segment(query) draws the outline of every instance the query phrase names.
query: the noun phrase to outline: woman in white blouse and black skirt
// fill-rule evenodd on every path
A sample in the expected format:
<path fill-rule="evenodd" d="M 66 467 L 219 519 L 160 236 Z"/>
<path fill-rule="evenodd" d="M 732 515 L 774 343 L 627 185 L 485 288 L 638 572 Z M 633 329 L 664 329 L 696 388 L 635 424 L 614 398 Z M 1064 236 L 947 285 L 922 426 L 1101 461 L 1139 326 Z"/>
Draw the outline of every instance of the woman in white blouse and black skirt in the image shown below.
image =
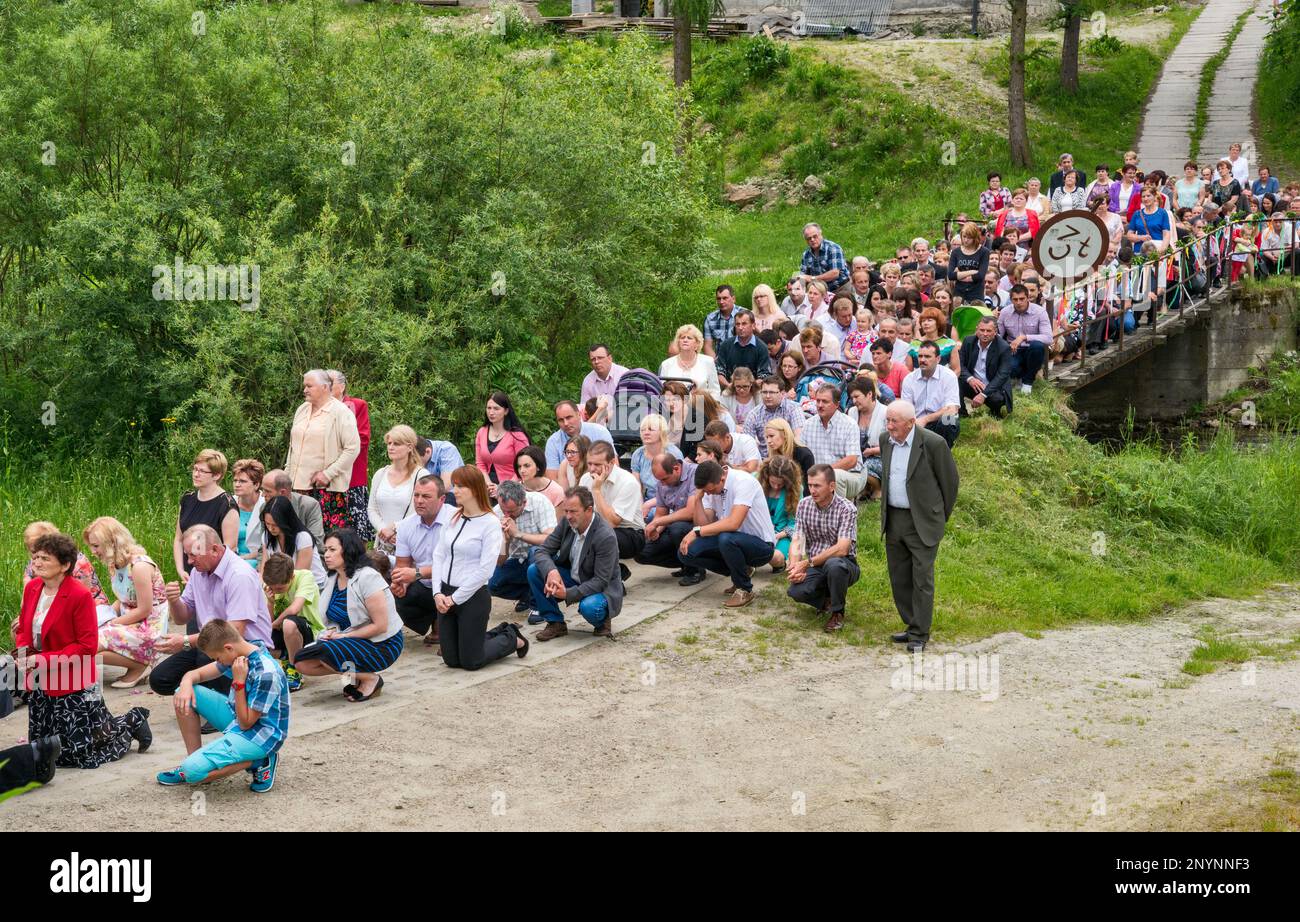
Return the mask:
<path fill-rule="evenodd" d="M 433 557 L 431 573 L 434 584 L 438 589 L 434 596 L 441 653 L 447 667 L 476 670 L 515 651 L 522 659 L 530 646 L 515 623 L 503 622 L 487 632 L 492 603 L 487 584 L 496 567 L 503 548 L 503 534 L 500 519 L 492 512 L 484 475 L 476 466 L 465 465 L 452 472 L 450 481 L 459 511 L 442 531 Z"/>

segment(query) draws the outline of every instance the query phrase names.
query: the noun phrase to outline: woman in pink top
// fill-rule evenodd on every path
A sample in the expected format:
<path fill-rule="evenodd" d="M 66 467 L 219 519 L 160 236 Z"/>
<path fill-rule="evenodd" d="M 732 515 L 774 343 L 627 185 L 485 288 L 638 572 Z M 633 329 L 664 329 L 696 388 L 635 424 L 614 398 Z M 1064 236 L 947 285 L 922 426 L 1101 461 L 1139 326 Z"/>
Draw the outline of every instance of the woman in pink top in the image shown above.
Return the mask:
<path fill-rule="evenodd" d="M 517 417 L 510 399 L 504 392 L 496 391 L 487 399 L 485 411 L 485 423 L 478 431 L 475 438 L 475 464 L 486 477 L 489 495 L 495 500 L 496 485 L 503 480 L 517 479 L 514 467 L 514 461 L 520 450 L 532 443 L 527 432 Z"/>

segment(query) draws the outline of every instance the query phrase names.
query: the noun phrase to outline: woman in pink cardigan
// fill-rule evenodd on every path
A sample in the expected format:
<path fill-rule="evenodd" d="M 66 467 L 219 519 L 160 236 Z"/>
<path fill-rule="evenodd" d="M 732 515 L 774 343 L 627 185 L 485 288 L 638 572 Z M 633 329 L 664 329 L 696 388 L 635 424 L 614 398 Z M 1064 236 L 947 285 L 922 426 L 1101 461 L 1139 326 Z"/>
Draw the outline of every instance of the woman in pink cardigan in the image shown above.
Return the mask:
<path fill-rule="evenodd" d="M 485 411 L 485 423 L 478 431 L 475 438 L 475 464 L 487 479 L 489 495 L 495 500 L 497 484 L 504 480 L 518 479 L 514 469 L 514 460 L 519 451 L 530 444 L 529 435 L 516 415 L 509 397 L 504 392 L 496 391 L 487 400 Z"/>

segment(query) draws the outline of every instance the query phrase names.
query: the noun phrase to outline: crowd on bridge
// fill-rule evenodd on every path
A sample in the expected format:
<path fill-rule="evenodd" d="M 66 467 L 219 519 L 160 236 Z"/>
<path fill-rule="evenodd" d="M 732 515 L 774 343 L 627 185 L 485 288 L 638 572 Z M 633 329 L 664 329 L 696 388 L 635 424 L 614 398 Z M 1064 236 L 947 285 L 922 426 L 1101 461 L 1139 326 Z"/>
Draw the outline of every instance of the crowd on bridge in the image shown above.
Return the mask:
<path fill-rule="evenodd" d="M 6 678 L 28 718 L 30 744 L 0 753 L 0 794 L 50 780 L 56 766 L 93 768 L 153 744 L 147 708 L 113 716 L 101 695 L 100 663 L 123 670 L 113 688 L 148 687 L 172 701 L 186 756 L 156 779 L 163 785 L 195 784 L 246 770 L 253 791 L 270 791 L 289 726 L 291 694 L 313 678 L 343 675 L 345 701 L 360 705 L 382 694 L 385 672 L 405 654 L 408 634 L 436 651 L 447 668 L 475 670 L 568 634 L 567 611 L 607 638 L 630 592 L 628 562 L 667 569 L 683 588 L 724 576 L 720 605 L 736 610 L 754 600 L 756 567 L 783 572 L 788 597 L 819 612 L 828 633 L 843 628 L 849 590 L 862 576 L 857 547 L 860 505 L 877 502 L 894 602 L 905 627 L 891 638 L 916 653 L 931 640 L 935 556 L 959 488 L 951 449 L 970 414 L 1005 417 L 1052 364 L 1107 347 L 1122 330 L 1177 306 L 1177 299 L 1250 274 L 1296 270 L 1297 221 L 1288 215 L 1300 184 L 1284 187 L 1262 166 L 1254 180 L 1238 147 L 1205 168 L 1188 162 L 1181 177 L 1141 171 L 1131 151 L 1116 171 L 1099 164 L 1091 180 L 1064 154 L 1045 191 L 1037 178 L 1008 189 L 993 172 L 974 216 L 959 215 L 950 238 L 912 240 L 885 262 L 851 258 L 815 224 L 805 226 L 803 256 L 780 293 L 761 283 L 742 307 L 730 285 L 717 286 L 713 311 L 673 332 L 658 370 L 625 368 L 605 343 L 589 347 L 590 371 L 572 397 L 554 404 L 554 431 L 535 439 L 504 392 L 491 392 L 472 445 L 458 446 L 401 423 L 382 435 L 387 463 L 371 473 L 371 413 L 340 370 L 306 370 L 280 467 L 207 448 L 194 457 L 170 547 L 174 581 L 128 529 L 129 512 L 79 525 L 82 548 L 53 522 L 32 522 L 23 535 L 30 555 Z M 1049 214 L 1079 209 L 1094 211 L 1110 234 L 1106 266 L 1084 285 L 1067 286 L 1041 276 L 1030 259 L 1032 240 Z M 649 381 L 648 399 L 629 420 L 629 384 Z M 514 603 L 515 614 L 491 626 L 494 597 Z M 105 590 L 90 557 L 111 577 Z"/>

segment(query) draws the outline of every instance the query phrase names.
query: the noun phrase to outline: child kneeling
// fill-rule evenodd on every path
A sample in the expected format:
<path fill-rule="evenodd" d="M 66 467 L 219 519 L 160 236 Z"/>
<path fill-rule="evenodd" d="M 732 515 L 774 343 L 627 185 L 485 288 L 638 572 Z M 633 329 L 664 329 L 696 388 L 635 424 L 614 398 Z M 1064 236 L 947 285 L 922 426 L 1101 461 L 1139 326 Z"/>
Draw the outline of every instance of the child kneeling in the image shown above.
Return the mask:
<path fill-rule="evenodd" d="M 259 794 L 270 790 L 274 782 L 279 750 L 287 735 L 290 707 L 288 683 L 281 665 L 260 643 L 248 643 L 230 623 L 217 619 L 204 626 L 197 639 L 198 649 L 215 661 L 185 674 L 173 698 L 179 727 L 189 755 L 177 769 L 158 773 L 157 780 L 162 785 L 196 784 L 225 777 L 242 769 L 254 774 L 250 789 Z M 223 730 L 221 738 L 201 746 L 200 718 Z M 232 678 L 231 687 L 226 697 L 200 684 L 224 675 Z"/>

